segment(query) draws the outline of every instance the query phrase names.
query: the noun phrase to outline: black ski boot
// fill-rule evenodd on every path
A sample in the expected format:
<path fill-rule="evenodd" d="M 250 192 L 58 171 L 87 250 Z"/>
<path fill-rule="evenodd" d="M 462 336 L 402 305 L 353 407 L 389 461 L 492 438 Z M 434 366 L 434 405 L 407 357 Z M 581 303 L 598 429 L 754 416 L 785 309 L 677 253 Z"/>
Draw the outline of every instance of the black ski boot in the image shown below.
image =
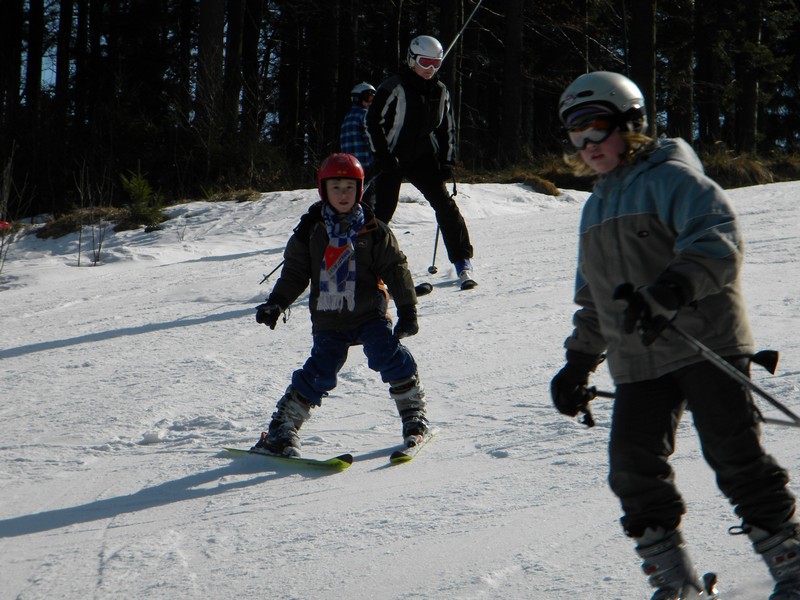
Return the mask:
<path fill-rule="evenodd" d="M 701 599 L 707 600 L 718 598 L 715 589 L 716 577 L 712 574 L 705 575 L 702 580 L 698 577 L 686 551 L 684 541 L 679 531 L 666 531 L 661 527 L 646 529 L 644 535 L 637 539 L 636 553 L 643 559 L 642 568 L 652 587 L 657 588 L 650 600 L 678 600 Z"/>
<path fill-rule="evenodd" d="M 429 429 L 429 423 L 426 416 L 426 405 L 424 388 L 416 374 L 407 378 L 390 382 L 390 395 L 395 401 L 403 426 L 403 435 L 405 447 L 411 447 L 417 445 Z"/>
<path fill-rule="evenodd" d="M 787 524 L 784 528 L 772 535 L 767 532 L 756 527 L 744 526 L 756 552 L 760 554 L 766 563 L 776 583 L 768 600 L 800 600 L 800 524 L 792 522 Z"/>
<path fill-rule="evenodd" d="M 283 396 L 278 402 L 267 431 L 262 433 L 260 439 L 252 449 L 256 450 L 261 449 L 278 455 L 299 457 L 301 445 L 298 432 L 302 425 L 310 416 L 310 410 L 314 406 L 290 385 Z"/>

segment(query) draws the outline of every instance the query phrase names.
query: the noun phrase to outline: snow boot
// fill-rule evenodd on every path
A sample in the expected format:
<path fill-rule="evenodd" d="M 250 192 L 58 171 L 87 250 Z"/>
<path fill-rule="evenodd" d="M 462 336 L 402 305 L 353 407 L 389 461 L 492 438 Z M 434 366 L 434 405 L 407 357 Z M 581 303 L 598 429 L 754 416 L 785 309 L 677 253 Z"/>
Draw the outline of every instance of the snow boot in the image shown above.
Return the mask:
<path fill-rule="evenodd" d="M 669 600 L 708 599 L 717 597 L 712 587 L 715 580 L 707 583 L 699 579 L 685 549 L 685 543 L 680 532 L 675 530 L 667 531 L 659 527 L 646 529 L 643 536 L 637 539 L 636 553 L 643 559 L 642 568 L 652 587 L 657 588 L 650 600 Z M 710 588 L 707 595 L 706 587 Z"/>
<path fill-rule="evenodd" d="M 254 449 L 263 449 L 281 455 L 299 457 L 301 445 L 298 432 L 302 425 L 310 416 L 310 411 L 313 405 L 290 385 L 283 396 L 278 402 L 267 432 L 262 432 L 260 440 L 255 444 Z"/>
<path fill-rule="evenodd" d="M 403 426 L 403 435 L 405 447 L 411 447 L 417 445 L 428 431 L 429 425 L 426 415 L 426 405 L 424 388 L 416 374 L 406 378 L 390 382 L 390 395 L 395 401 Z"/>
<path fill-rule="evenodd" d="M 748 536 L 752 542 L 755 551 L 762 556 L 768 567 L 772 576 L 776 582 L 769 600 L 800 600 L 800 524 L 793 522 L 788 522 L 784 528 L 773 534 L 752 526 L 746 526 Z"/>
<path fill-rule="evenodd" d="M 477 286 L 477 282 L 474 280 L 472 263 L 469 259 L 465 259 L 462 261 L 455 261 L 454 266 L 459 280 L 459 284 L 462 290 L 472 289 Z"/>

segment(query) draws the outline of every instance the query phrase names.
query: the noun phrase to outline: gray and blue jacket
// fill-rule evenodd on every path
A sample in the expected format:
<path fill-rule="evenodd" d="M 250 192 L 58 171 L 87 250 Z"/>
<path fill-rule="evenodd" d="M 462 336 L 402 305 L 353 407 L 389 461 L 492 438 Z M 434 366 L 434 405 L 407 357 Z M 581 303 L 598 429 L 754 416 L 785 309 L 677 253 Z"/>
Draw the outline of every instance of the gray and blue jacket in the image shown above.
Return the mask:
<path fill-rule="evenodd" d="M 678 313 L 675 324 L 722 356 L 747 355 L 754 353 L 754 344 L 746 313 L 740 278 L 744 250 L 737 219 L 724 191 L 704 173 L 698 157 L 683 139 L 667 139 L 659 142 L 655 149 L 632 164 L 620 166 L 597 182 L 583 209 L 580 226 L 578 266 L 574 301 L 581 307 L 573 316 L 575 329 L 565 342 L 566 349 L 597 355 L 606 352 L 609 369 L 616 384 L 654 379 L 703 359 L 681 339 L 667 331 L 650 346 L 643 346 L 638 333 L 626 334 L 623 330 L 624 301 L 612 299 L 617 286 L 628 281 L 636 288 L 665 279 L 680 284 L 686 304 Z"/>

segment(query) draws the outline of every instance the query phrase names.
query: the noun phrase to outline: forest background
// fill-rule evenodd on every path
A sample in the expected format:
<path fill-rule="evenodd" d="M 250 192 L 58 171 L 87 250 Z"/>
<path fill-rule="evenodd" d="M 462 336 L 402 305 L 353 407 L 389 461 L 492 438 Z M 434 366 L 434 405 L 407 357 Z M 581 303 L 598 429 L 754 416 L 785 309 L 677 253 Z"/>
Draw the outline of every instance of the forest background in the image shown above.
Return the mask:
<path fill-rule="evenodd" d="M 556 111 L 559 94 L 578 74 L 601 69 L 627 73 L 641 88 L 658 135 L 685 137 L 701 153 L 709 173 L 727 187 L 800 178 L 800 8 L 794 0 L 483 0 L 476 11 L 477 0 L 0 0 L 0 220 L 43 213 L 57 215 L 80 208 L 171 201 L 313 186 L 315 168 L 321 158 L 337 149 L 340 124 L 350 105 L 349 90 L 361 80 L 376 85 L 398 70 L 412 36 L 433 34 L 447 49 L 474 10 L 474 15 L 439 71 L 452 94 L 458 125 L 459 179 L 473 181 L 534 179 L 583 190 L 589 183 L 572 180 L 560 165 L 563 138 Z"/>

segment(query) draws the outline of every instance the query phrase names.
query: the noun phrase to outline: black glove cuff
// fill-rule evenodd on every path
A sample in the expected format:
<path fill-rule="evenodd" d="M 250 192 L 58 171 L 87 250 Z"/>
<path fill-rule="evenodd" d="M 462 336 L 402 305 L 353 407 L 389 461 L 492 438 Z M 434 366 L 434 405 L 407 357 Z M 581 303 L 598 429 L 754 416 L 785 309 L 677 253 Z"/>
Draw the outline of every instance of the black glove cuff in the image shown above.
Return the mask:
<path fill-rule="evenodd" d="M 666 271 L 659 276 L 654 283 L 665 287 L 674 295 L 676 304 L 672 307 L 662 303 L 667 309 L 676 310 L 692 301 L 691 283 L 682 276 L 674 272 Z"/>
<path fill-rule="evenodd" d="M 577 369 L 587 372 L 594 372 L 599 365 L 604 361 L 606 355 L 595 355 L 573 350 L 567 350 L 566 355 L 567 363 Z"/>
<path fill-rule="evenodd" d="M 417 310 L 415 305 L 405 305 L 397 308 L 397 314 L 398 318 L 404 319 L 408 318 L 415 319 L 417 316 Z"/>
<path fill-rule="evenodd" d="M 290 304 L 284 297 L 279 294 L 271 293 L 267 299 L 266 298 L 265 304 L 276 304 L 284 311 Z"/>

